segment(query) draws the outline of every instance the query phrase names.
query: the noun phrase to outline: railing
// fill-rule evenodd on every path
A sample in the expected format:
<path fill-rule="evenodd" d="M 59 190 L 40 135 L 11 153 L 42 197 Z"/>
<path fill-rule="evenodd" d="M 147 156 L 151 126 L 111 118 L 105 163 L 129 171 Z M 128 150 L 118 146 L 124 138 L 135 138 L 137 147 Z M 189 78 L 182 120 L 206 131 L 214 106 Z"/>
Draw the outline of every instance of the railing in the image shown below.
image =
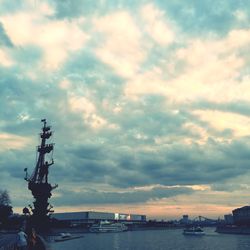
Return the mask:
<path fill-rule="evenodd" d="M 49 250 L 50 250 L 50 248 L 46 241 L 45 242 L 44 238 L 39 235 L 37 235 L 38 242 L 37 240 L 38 245 L 38 249 Z"/>
<path fill-rule="evenodd" d="M 17 239 L 16 239 L 12 241 L 7 243 L 7 241 L 4 245 L 0 246 L 0 250 L 17 250 L 18 249 L 17 246 Z"/>
<path fill-rule="evenodd" d="M 4 242 L 4 244 L 0 246 L 0 250 L 16 250 L 18 249 L 17 244 L 17 237 L 16 239 L 12 239 L 12 240 L 8 242 Z M 35 247 L 34 246 L 34 250 L 38 249 L 41 250 L 50 250 L 49 246 L 43 238 L 39 235 L 37 235 L 37 243 Z"/>
<path fill-rule="evenodd" d="M 0 247 L 0 250 L 17 250 L 18 249 L 16 244 L 14 244 L 16 243 L 5 246 Z"/>

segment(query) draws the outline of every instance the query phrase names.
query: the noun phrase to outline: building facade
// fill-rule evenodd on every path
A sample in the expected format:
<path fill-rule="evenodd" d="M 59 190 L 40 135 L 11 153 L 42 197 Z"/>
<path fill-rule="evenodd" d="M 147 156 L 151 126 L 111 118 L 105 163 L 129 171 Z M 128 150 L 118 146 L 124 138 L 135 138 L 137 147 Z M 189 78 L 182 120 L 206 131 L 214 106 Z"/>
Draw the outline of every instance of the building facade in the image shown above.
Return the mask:
<path fill-rule="evenodd" d="M 250 224 L 250 206 L 243 206 L 245 207 L 238 208 L 232 211 L 233 215 L 233 220 L 236 225 L 245 225 L 249 226 Z"/>
<path fill-rule="evenodd" d="M 234 218 L 232 214 L 228 214 L 224 215 L 224 220 L 227 225 L 231 225 L 234 224 Z"/>
<path fill-rule="evenodd" d="M 129 214 L 117 213 L 101 212 L 89 211 L 83 212 L 71 212 L 59 213 L 55 213 L 51 215 L 51 218 L 61 221 L 67 222 L 71 224 L 72 225 L 78 225 L 88 223 L 93 223 L 104 220 L 111 221 L 117 221 L 127 223 L 141 223 L 146 222 L 146 215 Z"/>
<path fill-rule="evenodd" d="M 182 219 L 180 221 L 181 224 L 189 224 L 190 223 L 189 216 L 187 215 L 183 215 Z"/>

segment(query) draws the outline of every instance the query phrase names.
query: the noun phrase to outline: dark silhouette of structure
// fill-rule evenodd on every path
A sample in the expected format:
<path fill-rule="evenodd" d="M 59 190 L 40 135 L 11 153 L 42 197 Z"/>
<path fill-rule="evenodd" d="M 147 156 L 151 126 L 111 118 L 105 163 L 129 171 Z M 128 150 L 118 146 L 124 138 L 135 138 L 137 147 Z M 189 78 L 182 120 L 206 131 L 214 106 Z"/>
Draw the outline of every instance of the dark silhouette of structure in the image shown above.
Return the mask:
<path fill-rule="evenodd" d="M 235 209 L 232 211 L 234 224 L 238 226 L 245 226 L 250 227 L 250 206 L 245 206 Z"/>
<path fill-rule="evenodd" d="M 51 205 L 48 203 L 48 199 L 52 196 L 51 191 L 59 185 L 52 186 L 48 181 L 49 167 L 54 164 L 53 157 L 49 164 L 47 160 L 48 154 L 53 153 L 54 145 L 53 143 L 45 143 L 52 136 L 51 127 L 47 125 L 46 118 L 40 121 L 43 122 L 42 132 L 40 134 L 41 142 L 37 149 L 38 156 L 36 166 L 31 176 L 28 178 L 27 168 L 23 170 L 26 172 L 25 180 L 28 182 L 28 187 L 31 191 L 33 196 L 35 200 L 33 203 L 34 207 L 30 205 L 29 206 L 31 210 L 31 223 L 38 229 L 45 225 L 49 223 L 49 214 L 54 212 Z M 29 208 L 25 208 L 26 213 L 28 213 Z"/>
<path fill-rule="evenodd" d="M 8 224 L 9 218 L 13 213 L 10 199 L 9 194 L 7 191 L 8 190 L 0 190 L 0 227 Z"/>

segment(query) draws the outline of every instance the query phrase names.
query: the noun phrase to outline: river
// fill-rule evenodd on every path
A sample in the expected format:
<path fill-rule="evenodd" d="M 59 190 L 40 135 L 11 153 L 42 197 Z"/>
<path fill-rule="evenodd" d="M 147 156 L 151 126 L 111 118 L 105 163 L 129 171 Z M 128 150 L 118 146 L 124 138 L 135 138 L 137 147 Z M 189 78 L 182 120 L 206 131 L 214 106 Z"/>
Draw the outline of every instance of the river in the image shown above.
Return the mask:
<path fill-rule="evenodd" d="M 250 239 L 249 235 L 239 235 L 219 234 L 214 232 L 214 228 L 205 228 L 206 236 L 184 236 L 181 229 L 161 230 L 133 231 L 118 233 L 109 233 L 95 234 L 93 233 L 85 234 L 83 238 L 76 239 L 62 242 L 51 243 L 51 249 L 54 250 L 245 250 L 250 249 Z"/>

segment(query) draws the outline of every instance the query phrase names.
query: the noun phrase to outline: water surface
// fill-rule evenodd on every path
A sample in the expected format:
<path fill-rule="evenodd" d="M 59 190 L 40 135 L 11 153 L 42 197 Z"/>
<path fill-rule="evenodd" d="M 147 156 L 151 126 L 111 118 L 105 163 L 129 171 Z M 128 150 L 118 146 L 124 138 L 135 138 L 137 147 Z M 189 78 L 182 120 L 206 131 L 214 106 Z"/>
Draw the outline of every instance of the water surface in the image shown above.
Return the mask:
<path fill-rule="evenodd" d="M 218 234 L 214 232 L 214 228 L 205 228 L 206 236 L 184 236 L 181 229 L 167 230 L 158 230 L 136 231 L 131 231 L 119 233 L 85 234 L 83 238 L 51 244 L 51 249 L 54 250 L 123 250 L 198 250 L 245 250 L 250 249 L 250 236 L 246 235 L 240 235 Z"/>

